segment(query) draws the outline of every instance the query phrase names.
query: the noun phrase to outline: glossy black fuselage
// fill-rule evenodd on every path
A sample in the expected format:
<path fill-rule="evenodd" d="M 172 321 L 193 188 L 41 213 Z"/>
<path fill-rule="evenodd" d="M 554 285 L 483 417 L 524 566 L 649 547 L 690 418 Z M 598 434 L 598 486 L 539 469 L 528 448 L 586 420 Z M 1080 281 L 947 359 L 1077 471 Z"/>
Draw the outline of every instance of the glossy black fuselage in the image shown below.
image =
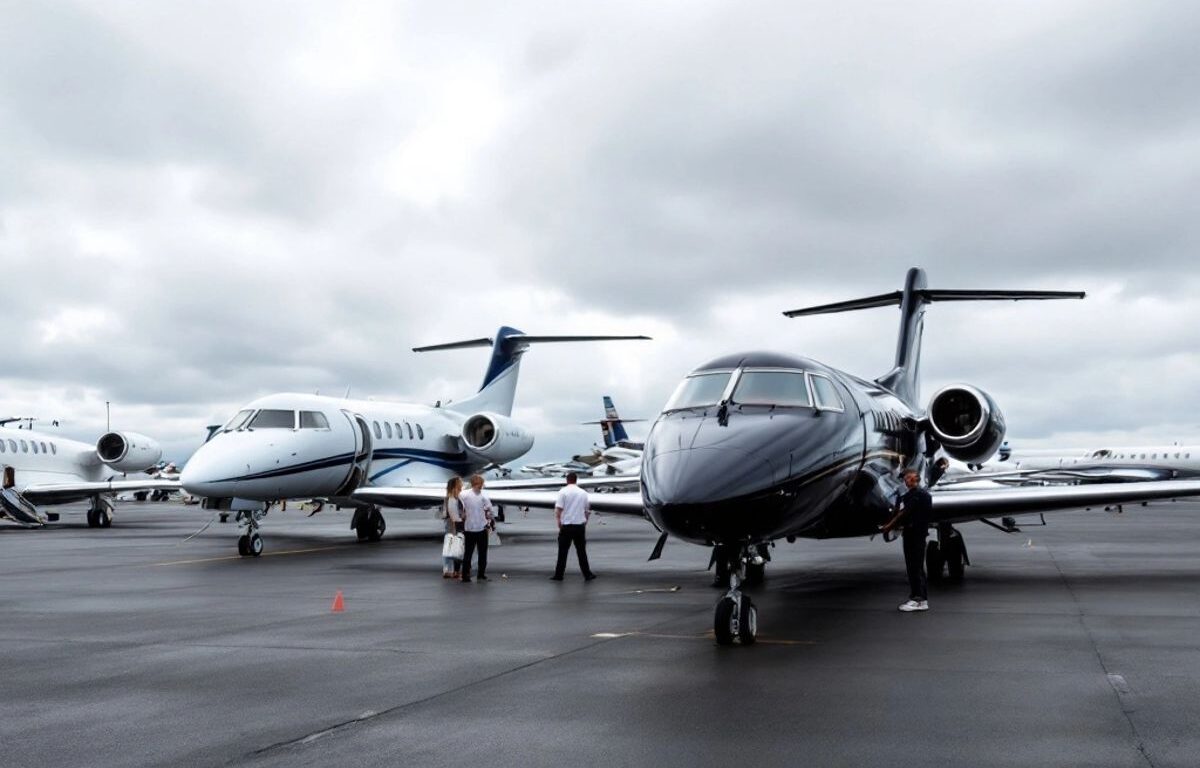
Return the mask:
<path fill-rule="evenodd" d="M 876 383 L 862 380 L 803 357 L 756 352 L 719 358 L 696 370 L 787 369 L 824 375 L 833 382 L 842 402 L 843 410 L 729 403 L 667 411 L 657 419 L 646 439 L 641 480 L 644 507 L 654 523 L 665 532 L 698 544 L 756 544 L 786 537 L 823 538 L 868 535 L 887 519 L 901 485 L 899 469 L 923 448 L 912 408 Z"/>

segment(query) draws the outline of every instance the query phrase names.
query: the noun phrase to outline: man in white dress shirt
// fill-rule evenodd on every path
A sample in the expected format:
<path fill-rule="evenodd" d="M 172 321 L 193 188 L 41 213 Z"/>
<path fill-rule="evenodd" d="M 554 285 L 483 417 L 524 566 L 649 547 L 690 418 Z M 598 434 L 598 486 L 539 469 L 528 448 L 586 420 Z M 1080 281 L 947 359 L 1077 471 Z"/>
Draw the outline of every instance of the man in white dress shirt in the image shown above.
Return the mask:
<path fill-rule="evenodd" d="M 463 506 L 464 554 L 461 575 L 462 582 L 470 582 L 473 553 L 478 550 L 478 580 L 487 581 L 486 571 L 488 560 L 488 529 L 492 524 L 492 504 L 483 491 L 484 481 L 481 475 L 475 474 L 470 479 L 470 489 L 459 496 Z"/>
<path fill-rule="evenodd" d="M 558 541 L 558 556 L 554 575 L 551 579 L 557 581 L 563 581 L 567 556 L 571 545 L 574 544 L 581 572 L 587 582 L 597 577 L 591 572 L 587 558 L 585 532 L 590 513 L 590 507 L 587 492 L 577 485 L 577 475 L 572 471 L 566 475 L 566 485 L 559 493 L 555 505 L 556 518 L 559 530 Z"/>

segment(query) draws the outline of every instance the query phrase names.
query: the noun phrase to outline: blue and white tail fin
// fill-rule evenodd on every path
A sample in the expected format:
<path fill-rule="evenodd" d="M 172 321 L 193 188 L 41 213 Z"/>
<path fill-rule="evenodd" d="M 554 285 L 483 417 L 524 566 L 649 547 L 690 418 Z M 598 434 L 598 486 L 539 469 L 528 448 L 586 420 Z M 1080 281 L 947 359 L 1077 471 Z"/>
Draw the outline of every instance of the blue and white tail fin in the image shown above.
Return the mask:
<path fill-rule="evenodd" d="M 453 409 L 464 413 L 491 412 L 507 416 L 511 415 L 516 391 L 521 358 L 532 344 L 545 343 L 612 340 L 649 340 L 648 336 L 540 336 L 528 335 L 514 328 L 504 326 L 498 330 L 495 338 L 482 338 L 415 348 L 413 352 L 419 352 L 487 346 L 491 346 L 492 354 L 480 388 L 474 396 L 453 403 Z"/>
<path fill-rule="evenodd" d="M 927 289 L 924 270 L 914 267 L 907 272 L 904 290 L 857 299 L 787 311 L 782 314 L 788 317 L 834 313 L 886 306 L 899 305 L 901 314 L 895 362 L 891 370 L 877 379 L 878 383 L 890 390 L 912 407 L 918 407 L 920 351 L 925 305 L 932 302 L 955 301 L 1045 300 L 1049 299 L 1084 298 L 1084 292 L 1007 290 L 949 290 Z"/>

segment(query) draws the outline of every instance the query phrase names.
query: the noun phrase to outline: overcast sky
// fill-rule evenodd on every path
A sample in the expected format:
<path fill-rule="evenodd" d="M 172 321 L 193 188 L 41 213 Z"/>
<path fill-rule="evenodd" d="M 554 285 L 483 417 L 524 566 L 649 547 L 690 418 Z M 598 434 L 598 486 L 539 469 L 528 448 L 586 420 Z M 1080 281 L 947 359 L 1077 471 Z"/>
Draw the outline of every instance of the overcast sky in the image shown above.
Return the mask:
<path fill-rule="evenodd" d="M 923 392 L 960 380 L 992 392 L 1007 414 L 1013 443 L 1042 446 L 1200 439 L 1200 323 L 1197 201 L 1200 197 L 1200 5 L 1161 2 L 721 2 L 591 3 L 66 2 L 0 0 L 0 273 L 3 301 L 0 413 L 59 419 L 66 434 L 95 440 L 112 400 L 114 425 L 160 437 L 172 459 L 188 456 L 210 424 L 262 393 L 306 391 L 425 402 L 466 396 L 478 386 L 488 356 L 484 349 L 414 355 L 411 346 L 488 335 L 505 323 L 532 333 L 649 333 L 654 342 L 536 348 L 525 358 L 515 414 L 539 434 L 528 460 L 561 458 L 593 444 L 601 396 L 610 393 L 625 416 L 653 417 L 686 371 L 724 352 L 760 348 L 794 351 L 869 377 L 890 367 L 897 323 L 895 309 L 788 321 L 782 309 L 899 289 L 908 266 L 926 267 L 931 287 L 1086 289 L 1086 302 L 932 306 L 927 314 Z"/>

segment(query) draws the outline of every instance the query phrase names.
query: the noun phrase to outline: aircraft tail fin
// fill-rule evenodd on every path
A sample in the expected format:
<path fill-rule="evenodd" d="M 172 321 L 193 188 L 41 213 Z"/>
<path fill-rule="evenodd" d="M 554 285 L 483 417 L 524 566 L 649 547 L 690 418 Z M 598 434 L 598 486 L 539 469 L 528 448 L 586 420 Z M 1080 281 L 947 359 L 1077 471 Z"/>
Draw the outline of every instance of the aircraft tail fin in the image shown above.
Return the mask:
<path fill-rule="evenodd" d="M 480 388 L 473 397 L 452 404 L 455 410 L 470 412 L 488 411 L 504 415 L 511 415 L 518 377 L 521 358 L 532 344 L 611 340 L 649 340 L 648 336 L 578 335 L 528 335 L 512 327 L 504 326 L 498 330 L 494 339 L 488 337 L 413 348 L 414 352 L 435 351 L 490 346 L 492 354 Z"/>
<path fill-rule="evenodd" d="M 892 370 L 880 377 L 877 382 L 893 391 L 908 404 L 915 406 L 919 393 L 919 376 L 920 350 L 925 304 L 948 301 L 980 301 L 1082 299 L 1086 293 L 1073 291 L 985 290 L 936 290 L 927 288 L 925 272 L 915 266 L 907 272 L 904 290 L 857 299 L 787 311 L 782 314 L 788 317 L 835 313 L 895 305 L 900 306 L 901 316 L 895 362 Z"/>

